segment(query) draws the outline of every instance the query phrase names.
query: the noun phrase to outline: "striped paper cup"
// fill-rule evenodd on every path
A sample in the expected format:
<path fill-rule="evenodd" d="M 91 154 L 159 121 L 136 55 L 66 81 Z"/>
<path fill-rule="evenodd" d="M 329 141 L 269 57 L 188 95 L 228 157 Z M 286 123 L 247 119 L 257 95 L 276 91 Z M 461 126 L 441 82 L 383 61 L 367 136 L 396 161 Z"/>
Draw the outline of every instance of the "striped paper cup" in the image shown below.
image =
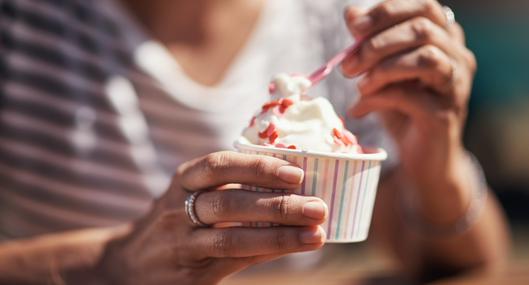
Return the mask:
<path fill-rule="evenodd" d="M 252 145 L 236 141 L 235 148 L 241 153 L 265 155 L 283 159 L 301 167 L 306 174 L 301 186 L 293 192 L 302 195 L 319 197 L 328 205 L 329 211 L 328 219 L 322 226 L 327 235 L 327 243 L 361 242 L 367 238 L 370 225 L 382 162 L 387 158 L 387 153 L 381 149 L 377 149 L 364 154 L 327 153 L 276 148 L 266 146 Z M 244 186 L 245 189 L 262 192 L 279 191 L 252 186 Z M 266 223 L 260 223 L 256 226 L 266 226 Z"/>

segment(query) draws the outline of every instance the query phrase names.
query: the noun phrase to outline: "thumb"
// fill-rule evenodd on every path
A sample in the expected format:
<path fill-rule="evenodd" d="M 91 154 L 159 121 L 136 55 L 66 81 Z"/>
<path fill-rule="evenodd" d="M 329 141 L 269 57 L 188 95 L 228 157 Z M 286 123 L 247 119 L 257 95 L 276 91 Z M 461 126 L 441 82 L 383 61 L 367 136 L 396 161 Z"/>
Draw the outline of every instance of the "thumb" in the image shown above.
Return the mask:
<path fill-rule="evenodd" d="M 344 16 L 346 24 L 349 30 L 353 36 L 357 39 L 361 36 L 360 32 L 355 29 L 355 25 L 354 24 L 357 19 L 361 16 L 366 14 L 367 13 L 367 9 L 360 7 L 352 5 L 348 5 L 344 10 Z"/>

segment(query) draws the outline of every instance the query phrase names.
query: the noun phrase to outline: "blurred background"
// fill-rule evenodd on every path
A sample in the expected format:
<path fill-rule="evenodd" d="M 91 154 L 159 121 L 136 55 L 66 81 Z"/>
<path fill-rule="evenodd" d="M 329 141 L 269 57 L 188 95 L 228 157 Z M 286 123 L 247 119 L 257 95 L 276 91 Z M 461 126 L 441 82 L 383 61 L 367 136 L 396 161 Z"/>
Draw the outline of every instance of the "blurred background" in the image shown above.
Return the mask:
<path fill-rule="evenodd" d="M 479 66 L 474 85 L 465 137 L 465 144 L 476 156 L 482 165 L 489 183 L 503 205 L 512 230 L 513 244 L 512 257 L 514 261 L 523 260 L 525 265 L 529 265 L 529 0 L 439 0 L 454 9 L 458 21 L 466 31 L 468 47 L 476 54 Z M 366 243 L 335 246 L 331 245 L 324 253 L 325 266 L 318 275 L 311 275 L 314 284 L 327 284 L 323 281 L 332 276 L 345 279 L 351 274 L 351 270 L 358 272 L 369 272 L 375 269 L 384 268 L 386 260 L 366 248 Z M 239 279 L 229 281 L 224 284 L 247 284 L 251 282 L 243 276 Z M 299 260 L 292 260 L 292 266 L 302 265 Z M 347 272 L 336 270 L 344 268 L 352 269 Z M 310 256 L 301 257 L 310 263 Z M 373 253 L 376 258 L 369 258 Z M 292 278 L 298 277 L 293 273 Z"/>
<path fill-rule="evenodd" d="M 443 2 L 453 8 L 459 21 L 466 31 L 468 45 L 474 52 L 478 60 L 478 68 L 471 101 L 465 140 L 467 146 L 477 157 L 483 165 L 489 183 L 500 199 L 508 216 L 513 233 L 515 247 L 513 253 L 513 258 L 529 255 L 529 48 L 529 1 L 525 0 L 473 0 L 459 1 L 452 0 Z"/>

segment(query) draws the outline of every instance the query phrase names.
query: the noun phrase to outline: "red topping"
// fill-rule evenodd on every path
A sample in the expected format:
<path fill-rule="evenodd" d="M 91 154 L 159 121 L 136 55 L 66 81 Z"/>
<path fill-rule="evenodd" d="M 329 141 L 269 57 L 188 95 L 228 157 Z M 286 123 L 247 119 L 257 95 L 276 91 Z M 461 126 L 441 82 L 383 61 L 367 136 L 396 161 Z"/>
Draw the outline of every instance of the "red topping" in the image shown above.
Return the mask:
<path fill-rule="evenodd" d="M 345 135 L 342 140 L 345 144 L 346 145 L 348 146 L 353 144 Z"/>
<path fill-rule="evenodd" d="M 298 148 L 294 145 L 289 145 L 288 148 L 285 144 L 279 143 L 275 145 L 275 147 L 280 148 L 296 149 Z"/>
<path fill-rule="evenodd" d="M 281 104 L 277 101 L 272 101 L 267 103 L 262 106 L 262 111 L 265 112 L 266 112 L 270 109 L 280 105 Z"/>
<path fill-rule="evenodd" d="M 290 106 L 294 104 L 294 103 L 295 102 L 290 99 L 285 98 L 285 99 L 278 100 L 274 101 L 271 101 L 267 103 L 262 106 L 262 112 L 266 112 L 271 109 L 276 107 L 279 106 L 279 109 L 280 113 L 284 113 Z"/>
<path fill-rule="evenodd" d="M 290 106 L 294 104 L 294 101 L 290 100 L 292 99 L 285 98 L 280 101 L 280 110 L 279 108 L 280 113 L 284 113 Z"/>
<path fill-rule="evenodd" d="M 275 141 L 278 137 L 279 136 L 277 131 L 275 131 L 270 135 L 269 140 L 269 142 L 272 144 L 274 144 Z"/>
<path fill-rule="evenodd" d="M 335 137 L 334 138 L 334 143 L 339 146 L 343 146 L 344 145 L 343 141 Z"/>
<path fill-rule="evenodd" d="M 250 125 L 248 126 L 252 127 L 256 124 L 255 123 L 256 118 L 257 117 L 253 116 L 250 122 Z"/>
<path fill-rule="evenodd" d="M 271 134 L 275 131 L 276 127 L 275 124 L 271 123 L 270 123 L 268 128 L 267 129 L 267 136 L 273 135 Z"/>
<path fill-rule="evenodd" d="M 344 131 L 342 132 L 336 128 L 334 128 L 333 131 L 334 139 L 335 143 L 339 145 L 343 145 L 343 144 L 347 146 L 356 145 L 358 144 L 356 137 L 349 131 L 346 129 L 342 130 Z"/>
<path fill-rule="evenodd" d="M 352 133 L 347 130 L 344 130 L 344 136 L 342 140 L 343 140 L 346 145 L 357 145 L 358 143 L 356 138 Z"/>
<path fill-rule="evenodd" d="M 270 137 L 275 130 L 275 125 L 272 123 L 270 123 L 268 127 L 263 131 L 258 134 L 260 138 L 264 139 Z"/>
<path fill-rule="evenodd" d="M 334 136 L 339 139 L 342 140 L 343 136 L 341 132 L 336 128 L 334 128 L 333 131 Z"/>
<path fill-rule="evenodd" d="M 284 98 L 281 103 L 284 106 L 288 106 L 286 107 L 293 105 L 294 103 L 294 101 L 290 99 L 286 98 Z"/>

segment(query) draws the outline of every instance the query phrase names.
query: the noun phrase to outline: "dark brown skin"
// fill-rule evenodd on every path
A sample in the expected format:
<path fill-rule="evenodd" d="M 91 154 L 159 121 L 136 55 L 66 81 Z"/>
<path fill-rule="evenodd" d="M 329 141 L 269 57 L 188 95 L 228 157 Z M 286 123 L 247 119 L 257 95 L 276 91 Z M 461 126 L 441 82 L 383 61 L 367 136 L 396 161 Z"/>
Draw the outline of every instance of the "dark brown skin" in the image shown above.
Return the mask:
<path fill-rule="evenodd" d="M 375 226 L 386 231 L 381 237 L 401 259 L 407 272 L 417 274 L 431 263 L 439 263 L 450 271 L 485 266 L 493 267 L 504 260 L 508 241 L 503 216 L 491 194 L 480 220 L 468 231 L 463 234 L 439 239 L 418 235 L 412 231 L 400 220 L 394 220 L 399 213 L 391 213 L 393 209 L 402 208 L 400 195 L 411 195 L 418 201 L 416 210 L 422 219 L 434 225 L 449 225 L 465 214 L 476 188 L 481 187 L 476 172 L 465 153 L 462 143 L 462 135 L 476 62 L 472 53 L 466 48 L 462 29 L 459 25 L 448 23 L 440 4 L 432 0 L 389 0 L 368 11 L 352 7 L 346 10 L 345 18 L 352 35 L 365 40 L 359 53 L 346 59 L 342 67 L 345 76 L 364 75 L 359 84 L 361 98 L 351 111 L 352 115 L 360 117 L 373 112 L 380 114 L 386 128 L 396 141 L 401 162 L 400 167 L 383 183 Z"/>
<path fill-rule="evenodd" d="M 414 278 L 420 278 L 431 269 L 441 272 L 459 272 L 473 269 L 493 272 L 501 269 L 508 250 L 508 236 L 504 218 L 493 196 L 489 196 L 483 211 L 474 225 L 462 234 L 435 238 L 417 231 L 402 219 L 401 195 L 413 195 L 417 201 L 415 211 L 420 218 L 434 225 L 450 225 L 465 213 L 474 190 L 480 186 L 475 170 L 465 155 L 461 137 L 471 85 L 476 67 L 473 55 L 465 46 L 463 32 L 457 24 L 448 25 L 437 2 L 428 0 L 389 0 L 368 11 L 351 7 L 347 10 L 345 18 L 353 36 L 362 37 L 365 41 L 360 53 L 347 59 L 342 66 L 345 76 L 366 74 L 360 85 L 361 100 L 350 112 L 359 117 L 374 112 L 381 114 L 389 133 L 396 139 L 402 164 L 381 182 L 373 224 L 373 233 L 378 245 L 394 255 L 402 272 Z M 237 189 L 236 183 L 273 186 L 290 190 L 300 183 L 302 176 L 300 170 L 278 159 L 222 151 L 182 164 L 167 194 L 153 204 L 152 211 L 138 223 L 115 228 L 92 229 L 0 244 L 0 284 L 24 283 L 37 284 L 45 280 L 63 281 L 68 284 L 214 284 L 226 276 L 253 264 L 270 260 L 292 252 L 314 250 L 322 246 L 323 234 L 318 226 L 325 219 L 326 209 L 320 199 L 293 195 L 250 193 Z M 221 1 L 199 0 L 121 0 L 151 33 L 168 47 L 190 77 L 204 85 L 213 85 L 221 80 L 226 70 L 252 32 L 264 1 L 231 0 Z M 189 224 L 183 212 L 184 190 L 218 189 L 197 199 L 197 213 L 202 220 L 209 223 L 232 221 L 275 221 L 286 226 L 270 229 L 196 229 Z M 246 24 L 233 23 L 233 17 L 238 17 Z M 232 207 L 245 204 L 250 207 Z"/>

